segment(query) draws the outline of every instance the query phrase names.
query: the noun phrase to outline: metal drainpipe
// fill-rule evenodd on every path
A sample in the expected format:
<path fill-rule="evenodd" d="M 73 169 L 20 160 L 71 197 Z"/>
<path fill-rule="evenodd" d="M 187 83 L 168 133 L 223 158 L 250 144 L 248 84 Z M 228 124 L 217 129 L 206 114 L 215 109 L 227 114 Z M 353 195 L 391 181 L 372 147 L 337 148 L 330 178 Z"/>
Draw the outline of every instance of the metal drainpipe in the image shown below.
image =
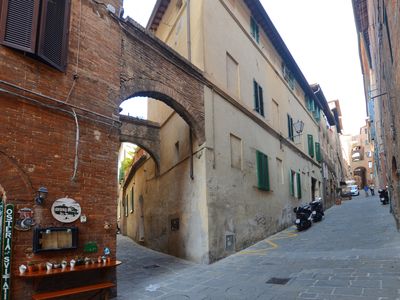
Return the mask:
<path fill-rule="evenodd" d="M 193 181 L 194 177 L 194 176 L 193 159 L 193 148 L 192 144 L 193 144 L 192 134 L 192 130 L 193 129 L 189 128 L 189 132 L 190 154 L 190 177 Z"/>
<path fill-rule="evenodd" d="M 190 0 L 187 0 L 187 8 L 186 6 L 187 12 L 187 39 L 188 55 L 188 59 L 191 63 L 191 35 L 190 18 Z"/>

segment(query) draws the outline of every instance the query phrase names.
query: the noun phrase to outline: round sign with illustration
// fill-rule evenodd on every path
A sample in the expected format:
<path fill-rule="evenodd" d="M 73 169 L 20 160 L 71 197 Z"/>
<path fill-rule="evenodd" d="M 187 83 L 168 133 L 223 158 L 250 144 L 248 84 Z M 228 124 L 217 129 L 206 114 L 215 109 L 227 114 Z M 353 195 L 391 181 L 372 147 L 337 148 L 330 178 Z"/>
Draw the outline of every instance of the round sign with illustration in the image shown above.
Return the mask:
<path fill-rule="evenodd" d="M 52 206 L 51 211 L 54 218 L 59 221 L 65 223 L 70 223 L 75 221 L 80 217 L 81 213 L 81 208 L 78 202 L 71 198 L 60 198 L 55 201 Z"/>

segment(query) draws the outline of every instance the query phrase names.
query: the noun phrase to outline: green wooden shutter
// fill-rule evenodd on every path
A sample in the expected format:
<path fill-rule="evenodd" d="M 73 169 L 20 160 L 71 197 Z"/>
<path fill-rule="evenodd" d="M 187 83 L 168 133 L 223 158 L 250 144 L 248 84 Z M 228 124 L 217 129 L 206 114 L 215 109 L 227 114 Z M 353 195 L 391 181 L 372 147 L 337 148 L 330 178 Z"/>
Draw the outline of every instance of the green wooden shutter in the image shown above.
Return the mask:
<path fill-rule="evenodd" d="M 309 134 L 308 137 L 308 151 L 310 156 L 313 157 L 314 157 L 314 147 L 313 136 Z"/>
<path fill-rule="evenodd" d="M 293 196 L 294 196 L 294 189 L 293 174 L 292 170 L 289 170 L 289 181 L 290 195 Z"/>
<path fill-rule="evenodd" d="M 297 175 L 297 196 L 299 200 L 302 196 L 301 189 L 301 180 L 300 173 L 295 174 Z"/>
<path fill-rule="evenodd" d="M 316 142 L 315 144 L 316 160 L 319 162 L 323 161 L 322 160 L 321 154 L 320 143 Z"/>
<path fill-rule="evenodd" d="M 256 152 L 257 166 L 257 178 L 258 180 L 257 185 L 259 189 L 269 191 L 270 189 L 269 177 L 268 164 L 268 156 L 257 150 Z"/>
<path fill-rule="evenodd" d="M 259 86 L 258 89 L 258 97 L 260 110 L 260 114 L 263 116 L 264 116 L 264 112 L 263 97 L 263 91 L 261 86 Z"/>

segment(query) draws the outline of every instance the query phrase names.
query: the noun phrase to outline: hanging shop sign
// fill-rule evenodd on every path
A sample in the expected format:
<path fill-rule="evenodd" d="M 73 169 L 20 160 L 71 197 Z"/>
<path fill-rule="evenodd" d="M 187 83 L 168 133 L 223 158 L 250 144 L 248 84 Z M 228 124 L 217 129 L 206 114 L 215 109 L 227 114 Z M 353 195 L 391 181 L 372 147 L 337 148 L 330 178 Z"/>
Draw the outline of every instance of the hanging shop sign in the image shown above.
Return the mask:
<path fill-rule="evenodd" d="M 2 248 L 3 255 L 2 264 L 2 273 L 1 284 L 2 294 L 1 300 L 10 300 L 11 278 L 11 265 L 12 243 L 13 228 L 14 214 L 14 204 L 6 204 L 4 212 L 4 232 Z"/>
<path fill-rule="evenodd" d="M 78 202 L 71 198 L 60 198 L 53 203 L 51 210 L 53 217 L 57 220 L 64 223 L 70 223 L 75 221 L 80 217 L 81 213 L 81 208 Z"/>
<path fill-rule="evenodd" d="M 30 208 L 24 207 L 26 208 L 21 208 L 18 212 L 19 216 L 17 220 L 16 218 L 15 225 L 14 229 L 21 231 L 26 231 L 32 229 L 30 228 L 36 224 L 33 218 L 34 213 L 32 209 Z"/>

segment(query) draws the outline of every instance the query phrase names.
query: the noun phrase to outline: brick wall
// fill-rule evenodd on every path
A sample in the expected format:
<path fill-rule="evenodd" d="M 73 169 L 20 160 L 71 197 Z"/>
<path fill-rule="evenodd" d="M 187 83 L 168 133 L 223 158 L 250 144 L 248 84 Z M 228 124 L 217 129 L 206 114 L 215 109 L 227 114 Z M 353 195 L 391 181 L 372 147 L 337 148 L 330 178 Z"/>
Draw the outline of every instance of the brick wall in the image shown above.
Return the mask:
<path fill-rule="evenodd" d="M 12 299 L 29 299 L 34 288 L 40 290 L 59 288 L 80 282 L 85 278 L 85 282 L 102 280 L 103 276 L 115 281 L 115 272 L 87 274 L 60 277 L 55 282 L 52 278 L 43 280 L 35 288 L 32 281 L 18 279 L 18 266 L 30 260 L 41 261 L 60 261 L 65 258 L 69 260 L 77 256 L 88 256 L 95 257 L 102 254 L 104 246 L 110 247 L 113 258 L 116 253 L 116 243 L 117 153 L 119 146 L 119 133 L 117 128 L 113 127 L 112 116 L 118 111 L 119 95 L 121 38 L 119 25 L 109 16 L 104 7 L 88 0 L 83 0 L 80 7 L 80 1 L 72 1 L 67 73 L 62 73 L 20 51 L 0 46 L 0 106 L 2 113 L 0 117 L 0 184 L 6 192 L 8 203 L 14 203 L 17 210 L 24 207 L 32 208 L 37 226 L 77 226 L 79 230 L 79 246 L 77 250 L 32 253 L 33 230 L 25 231 L 14 231 L 12 261 Z M 69 224 L 63 224 L 52 217 L 50 210 L 52 203 L 57 199 L 67 196 L 74 199 L 81 205 L 82 211 L 87 217 L 87 223 L 76 222 Z M 82 108 L 77 110 L 79 126 L 79 162 L 75 181 L 70 181 L 74 171 L 76 130 L 75 119 L 69 104 Z M 48 198 L 42 206 L 34 204 L 34 192 L 41 186 L 46 186 L 49 192 Z M 83 253 L 83 244 L 89 241 L 96 241 L 99 247 L 98 253 L 88 255 Z M 120 0 L 109 1 L 118 9 L 122 4 Z M 104 229 L 104 222 L 109 222 L 113 227 L 109 230 Z M 53 100 L 64 101 L 68 98 L 67 105 Z M 15 85 L 28 91 L 24 91 L 10 85 Z M 74 74 L 78 74 L 78 79 L 74 81 Z"/>

